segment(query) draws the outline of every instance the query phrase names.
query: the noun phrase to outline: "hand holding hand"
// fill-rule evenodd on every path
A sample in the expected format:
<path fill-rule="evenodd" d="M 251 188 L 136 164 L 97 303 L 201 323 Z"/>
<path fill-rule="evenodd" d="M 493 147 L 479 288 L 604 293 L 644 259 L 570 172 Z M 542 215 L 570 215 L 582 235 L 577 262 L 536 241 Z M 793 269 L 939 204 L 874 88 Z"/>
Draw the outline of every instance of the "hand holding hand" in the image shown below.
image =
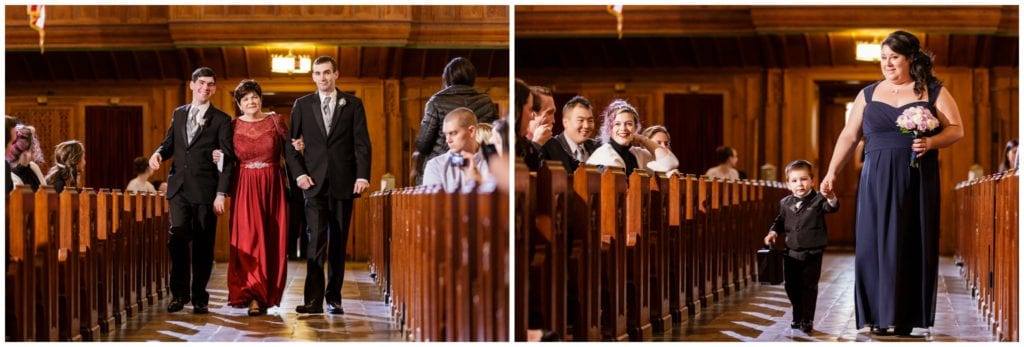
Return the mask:
<path fill-rule="evenodd" d="M 220 215 L 224 213 L 225 209 L 224 203 L 225 199 L 226 198 L 222 195 L 217 195 L 213 204 L 214 212 L 218 215 Z"/>
<path fill-rule="evenodd" d="M 835 196 L 833 191 L 834 185 L 834 175 L 830 173 L 823 178 L 821 185 L 821 191 L 825 196 L 831 195 Z"/>
<path fill-rule="evenodd" d="M 300 138 L 292 140 L 292 144 L 295 150 L 301 153 L 304 151 L 304 142 L 303 138 L 300 137 Z"/>
<path fill-rule="evenodd" d="M 212 159 L 214 162 L 218 162 L 222 159 L 223 155 L 223 153 L 221 150 L 217 149 L 217 150 L 212 151 Z"/>
<path fill-rule="evenodd" d="M 150 157 L 149 161 L 149 165 L 151 169 L 155 170 L 159 170 L 162 160 L 161 154 L 155 153 Z"/>
<path fill-rule="evenodd" d="M 298 186 L 303 190 L 307 190 L 314 185 L 312 178 L 308 176 L 303 176 L 305 177 L 300 177 L 297 181 Z"/>

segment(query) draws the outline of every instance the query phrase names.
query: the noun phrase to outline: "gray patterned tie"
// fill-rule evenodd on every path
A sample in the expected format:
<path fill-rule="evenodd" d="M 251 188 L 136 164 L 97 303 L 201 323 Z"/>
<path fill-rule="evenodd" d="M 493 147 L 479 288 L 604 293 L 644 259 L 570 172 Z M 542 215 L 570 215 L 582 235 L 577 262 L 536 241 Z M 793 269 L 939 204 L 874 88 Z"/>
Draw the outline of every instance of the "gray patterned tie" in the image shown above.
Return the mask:
<path fill-rule="evenodd" d="M 190 110 L 190 112 L 187 124 L 187 128 L 188 142 L 191 143 L 195 137 L 199 128 L 197 116 L 200 109 L 194 106 Z"/>
<path fill-rule="evenodd" d="M 326 131 L 330 134 L 331 127 L 331 123 L 332 115 L 330 111 L 331 97 L 327 96 L 329 97 L 325 97 L 322 103 L 323 111 L 323 118 Z"/>
<path fill-rule="evenodd" d="M 582 143 L 578 144 L 577 143 L 576 158 L 580 163 L 584 163 L 588 159 L 585 147 Z"/>

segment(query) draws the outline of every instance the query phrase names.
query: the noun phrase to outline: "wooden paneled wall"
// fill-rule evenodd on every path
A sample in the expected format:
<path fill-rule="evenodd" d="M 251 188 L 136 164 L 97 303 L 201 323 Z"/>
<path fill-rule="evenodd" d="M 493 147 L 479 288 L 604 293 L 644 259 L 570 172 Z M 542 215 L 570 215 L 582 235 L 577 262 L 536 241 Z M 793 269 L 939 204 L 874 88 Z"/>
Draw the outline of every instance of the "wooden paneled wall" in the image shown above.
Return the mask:
<path fill-rule="evenodd" d="M 851 67 L 771 69 L 681 69 L 668 71 L 620 70 L 604 70 L 599 74 L 576 72 L 520 74 L 529 84 L 550 86 L 558 93 L 578 93 L 590 98 L 597 114 L 614 98 L 626 98 L 637 106 L 644 125 L 664 123 L 663 107 L 665 94 L 676 93 L 719 94 L 723 96 L 723 142 L 737 149 L 740 156 L 739 169 L 748 172 L 755 179 L 779 179 L 779 177 L 760 177 L 758 167 L 767 163 L 775 165 L 779 173 L 786 163 L 796 159 L 806 159 L 817 165 L 828 165 L 820 162 L 818 138 L 818 81 L 854 80 L 871 81 L 882 78 L 875 64 Z M 952 198 L 954 184 L 967 178 L 968 168 L 977 162 L 989 173 L 997 169 L 1003 146 L 1008 139 L 1018 137 L 1019 112 L 1018 97 L 1018 69 L 1004 68 L 968 68 L 940 67 L 936 73 L 956 101 L 964 123 L 965 137 L 955 145 L 940 152 L 940 174 L 942 178 L 942 225 L 941 252 L 949 255 L 952 249 L 952 228 L 957 218 Z M 616 84 L 624 88 L 616 91 Z"/>
<path fill-rule="evenodd" d="M 150 155 L 164 137 L 173 109 L 192 100 L 188 86 L 175 82 L 152 82 L 127 83 L 69 83 L 22 85 L 7 90 L 5 112 L 37 127 L 48 163 L 42 167 L 44 174 L 52 163 L 53 145 L 71 138 L 82 140 L 88 146 L 85 136 L 85 106 L 110 105 L 113 99 L 120 105 L 142 106 L 143 110 L 143 152 Z M 388 173 L 395 176 L 397 186 L 406 186 L 410 164 L 411 149 L 422 115 L 424 104 L 441 86 L 440 77 L 427 78 L 409 78 L 401 80 L 361 79 L 338 79 L 338 87 L 347 91 L 354 91 L 364 102 L 373 154 L 370 182 L 372 190 L 379 190 L 382 176 Z M 264 92 L 293 93 L 311 93 L 315 87 L 307 77 L 297 77 L 260 80 Z M 477 79 L 477 89 L 488 93 L 498 105 L 502 115 L 508 111 L 508 79 Z M 230 92 L 241 79 L 220 79 L 212 104 L 231 115 L 235 113 L 234 101 Z M 219 245 L 226 260 L 227 220 L 223 218 Z M 170 165 L 164 165 L 151 179 L 166 179 Z M 353 233 L 356 240 L 367 240 L 362 230 Z M 40 105 L 36 99 L 41 96 L 46 96 L 46 104 Z"/>

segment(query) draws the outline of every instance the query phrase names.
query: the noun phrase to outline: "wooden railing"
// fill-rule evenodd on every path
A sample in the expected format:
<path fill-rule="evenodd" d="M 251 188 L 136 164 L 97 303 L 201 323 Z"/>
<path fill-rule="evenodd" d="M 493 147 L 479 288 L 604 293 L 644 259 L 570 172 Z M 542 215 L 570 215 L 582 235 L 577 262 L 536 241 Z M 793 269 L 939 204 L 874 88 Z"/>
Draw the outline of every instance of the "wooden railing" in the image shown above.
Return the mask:
<path fill-rule="evenodd" d="M 498 192 L 445 193 L 434 187 L 412 187 L 384 192 L 374 192 L 369 198 L 356 199 L 354 210 L 359 212 L 353 220 L 353 227 L 370 229 L 370 267 L 375 280 L 390 302 L 394 316 L 401 325 L 407 339 L 417 341 L 508 341 L 509 294 L 508 195 Z"/>
<path fill-rule="evenodd" d="M 666 177 L 662 174 L 651 176 L 639 169 L 627 178 L 622 170 L 582 167 L 570 175 L 559 162 L 548 162 L 533 176 L 521 162 L 516 167 L 515 209 L 516 279 L 515 340 L 525 342 L 528 328 L 552 331 L 567 340 L 642 340 L 653 333 L 672 329 L 672 323 L 684 321 L 711 303 L 756 280 L 756 251 L 777 211 L 777 202 L 788 193 L 779 182 L 719 180 L 691 175 Z"/>
<path fill-rule="evenodd" d="M 1018 201 L 1019 171 L 1011 171 L 985 177 L 977 180 L 961 182 L 956 188 L 956 197 L 958 214 L 957 237 L 957 258 L 963 265 L 962 274 L 968 287 L 977 298 L 979 308 L 1001 341 L 1019 341 L 1019 290 L 1019 247 Z"/>
<path fill-rule="evenodd" d="M 107 333 L 140 311 L 141 307 L 153 305 L 166 294 L 169 259 L 166 251 L 168 216 L 166 198 L 153 194 L 138 194 L 124 195 L 117 190 L 68 189 L 58 195 L 47 185 L 35 193 L 28 186 L 19 186 L 8 195 L 7 206 L 6 341 L 88 341 L 97 339 L 100 332 Z"/>

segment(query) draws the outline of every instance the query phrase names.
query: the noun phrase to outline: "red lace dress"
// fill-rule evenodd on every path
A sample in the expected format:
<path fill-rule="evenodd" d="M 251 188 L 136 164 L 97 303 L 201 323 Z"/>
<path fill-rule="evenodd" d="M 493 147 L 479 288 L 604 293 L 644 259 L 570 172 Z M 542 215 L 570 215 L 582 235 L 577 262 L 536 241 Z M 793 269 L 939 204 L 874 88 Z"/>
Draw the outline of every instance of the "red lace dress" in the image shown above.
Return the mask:
<path fill-rule="evenodd" d="M 281 117 L 275 115 L 253 122 L 234 119 L 234 148 L 238 162 L 238 167 L 231 209 L 231 228 L 228 279 L 228 304 L 234 307 L 246 307 L 254 299 L 266 308 L 280 304 L 286 283 L 286 252 L 287 224 L 284 174 L 280 164 L 285 126 Z"/>

